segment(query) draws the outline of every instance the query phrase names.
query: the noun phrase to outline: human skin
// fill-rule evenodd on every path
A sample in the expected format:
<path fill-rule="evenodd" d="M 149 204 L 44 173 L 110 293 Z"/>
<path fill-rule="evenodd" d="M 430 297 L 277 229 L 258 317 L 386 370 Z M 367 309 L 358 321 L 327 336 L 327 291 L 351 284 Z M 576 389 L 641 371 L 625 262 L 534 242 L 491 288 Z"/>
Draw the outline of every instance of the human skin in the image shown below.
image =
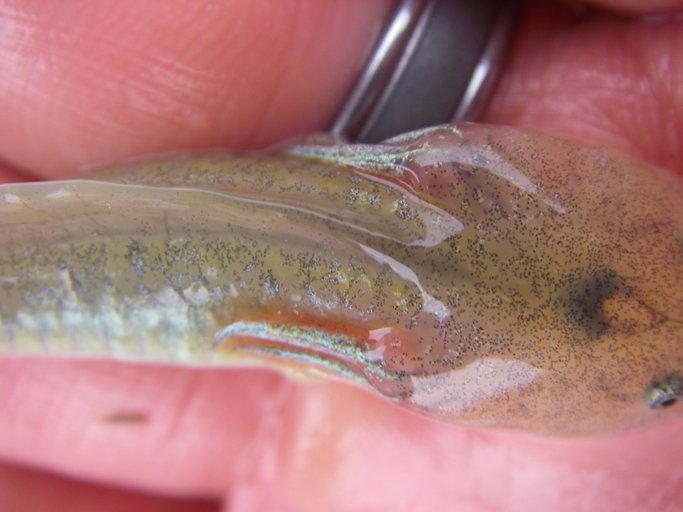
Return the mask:
<path fill-rule="evenodd" d="M 342 511 L 427 510 L 492 511 L 679 510 L 683 504 L 683 442 L 680 421 L 616 437 L 577 439 L 535 438 L 511 432 L 469 430 L 435 423 L 397 409 L 358 389 L 340 384 L 302 384 L 268 371 L 202 370 L 95 362 L 0 359 L 0 455 L 7 460 L 117 487 L 131 487 L 156 494 L 212 499 L 215 503 L 177 502 L 177 510 L 223 510 Z M 92 2 L 72 8 L 46 2 L 0 2 L 0 153 L 3 181 L 73 176 L 89 165 L 157 151 L 214 146 L 257 148 L 293 135 L 326 128 L 371 46 L 373 32 L 388 10 L 389 2 L 231 1 L 211 9 L 202 2 Z M 683 42 L 680 21 L 651 24 L 539 3 L 528 8 L 500 83 L 481 118 L 485 122 L 528 126 L 620 149 L 649 162 L 683 173 L 681 121 L 683 71 L 674 55 Z M 50 492 L 49 509 L 69 509 L 83 494 L 96 501 L 98 493 L 84 483 L 54 482 L 6 465 L 0 484 L 0 510 L 36 510 L 33 496 Z M 622 2 L 628 12 L 662 12 L 683 7 L 683 2 L 630 2 Z M 141 496 L 120 492 L 121 510 L 150 510 Z M 262 19 L 275 8 L 277 13 L 265 31 Z M 111 489 L 100 498 L 111 501 Z"/>

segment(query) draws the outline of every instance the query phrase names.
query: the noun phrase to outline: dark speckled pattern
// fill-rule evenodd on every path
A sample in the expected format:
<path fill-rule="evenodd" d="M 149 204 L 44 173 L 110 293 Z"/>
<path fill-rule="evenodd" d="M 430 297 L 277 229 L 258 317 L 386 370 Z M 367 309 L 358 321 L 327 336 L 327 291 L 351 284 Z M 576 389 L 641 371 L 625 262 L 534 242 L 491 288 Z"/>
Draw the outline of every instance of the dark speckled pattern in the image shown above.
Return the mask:
<path fill-rule="evenodd" d="M 7 351 L 184 362 L 190 364 L 280 364 L 300 371 L 313 366 L 360 381 L 405 407 L 443 420 L 472 425 L 514 428 L 549 434 L 615 432 L 680 414 L 683 403 L 677 403 L 683 371 L 683 189 L 680 178 L 609 150 L 583 146 L 543 134 L 509 128 L 466 125 L 436 128 L 396 138 L 377 146 L 339 145 L 318 137 L 267 155 L 233 156 L 218 152 L 167 157 L 121 166 L 75 181 L 0 186 L 0 345 Z"/>

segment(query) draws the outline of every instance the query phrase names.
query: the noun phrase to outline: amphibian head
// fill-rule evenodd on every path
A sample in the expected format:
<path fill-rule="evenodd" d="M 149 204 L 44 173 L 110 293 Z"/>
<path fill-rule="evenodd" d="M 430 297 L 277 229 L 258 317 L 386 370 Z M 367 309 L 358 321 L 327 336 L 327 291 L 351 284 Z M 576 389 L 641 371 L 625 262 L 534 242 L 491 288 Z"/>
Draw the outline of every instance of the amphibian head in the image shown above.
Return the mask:
<path fill-rule="evenodd" d="M 505 128 L 468 125 L 432 129 L 390 140 L 380 147 L 335 148 L 333 158 L 394 180 L 447 211 L 464 226 L 462 230 L 436 247 L 407 249 L 388 243 L 375 245 L 378 252 L 396 259 L 413 270 L 426 295 L 446 306 L 448 315 L 419 313 L 383 341 L 369 343 L 369 350 L 382 354 L 384 368 L 402 376 L 403 386 L 381 383 L 408 407 L 448 421 L 517 428 L 546 433 L 589 433 L 618 431 L 683 413 L 683 188 L 679 177 L 610 150 L 590 147 L 536 132 Z"/>

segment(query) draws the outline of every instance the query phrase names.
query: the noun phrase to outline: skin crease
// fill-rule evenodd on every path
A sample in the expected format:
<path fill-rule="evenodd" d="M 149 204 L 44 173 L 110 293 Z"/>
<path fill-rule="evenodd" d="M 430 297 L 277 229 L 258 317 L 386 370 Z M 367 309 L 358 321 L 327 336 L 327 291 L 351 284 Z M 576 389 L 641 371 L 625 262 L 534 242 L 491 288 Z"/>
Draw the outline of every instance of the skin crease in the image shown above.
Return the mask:
<path fill-rule="evenodd" d="M 466 430 L 437 424 L 401 411 L 358 389 L 336 384 L 301 385 L 265 371 L 207 371 L 101 363 L 0 360 L 0 454 L 9 461 L 39 466 L 81 478 L 153 492 L 223 500 L 225 510 L 418 510 L 507 511 L 680 510 L 683 499 L 681 422 L 613 438 L 548 439 L 503 432 Z M 117 14 L 95 2 L 74 21 L 85 41 L 97 36 L 120 42 L 113 60 L 100 62 L 94 72 L 118 82 L 105 92 L 72 69 L 55 78 L 62 62 L 78 65 L 79 53 L 97 52 L 92 46 L 75 45 L 52 56 L 52 72 L 36 73 L 35 58 L 47 42 L 38 40 L 8 66 L 8 55 L 27 33 L 0 30 L 0 112 L 0 153 L 7 166 L 3 179 L 10 182 L 26 169 L 25 177 L 62 177 L 85 164 L 166 149 L 203 146 L 256 147 L 294 134 L 324 128 L 353 78 L 373 31 L 367 20 L 383 18 L 382 4 L 315 2 L 321 12 L 334 12 L 323 25 L 307 2 L 276 2 L 293 7 L 279 18 L 282 32 L 266 42 L 257 22 L 270 3 L 254 2 L 256 14 L 226 31 L 224 22 L 242 1 L 225 4 L 229 12 L 204 18 L 186 4 L 172 4 L 201 21 L 188 38 L 208 41 L 206 48 L 232 48 L 230 40 L 243 41 L 233 55 L 207 51 L 191 54 L 179 35 L 137 28 L 128 42 L 107 32 L 103 12 L 117 20 Z M 681 91 L 674 88 L 682 74 L 671 49 L 680 46 L 683 35 L 676 22 L 653 25 L 576 11 L 560 14 L 557 7 L 529 7 L 502 80 L 482 119 L 487 122 L 525 125 L 617 148 L 649 161 L 681 172 Z M 111 94 L 117 88 L 143 89 L 139 69 L 126 67 L 143 45 L 153 63 L 183 62 L 167 72 L 181 75 L 166 89 L 167 79 L 146 84 L 169 101 L 155 109 L 147 103 L 129 103 Z M 20 471 L 14 473 L 15 502 L 0 492 L 1 509 L 31 510 L 21 496 L 41 492 L 41 484 Z M 156 4 L 123 6 L 119 9 L 153 21 L 166 25 L 173 14 Z M 42 13 L 47 3 L 21 7 L 5 1 L 0 7 L 1 27 L 19 23 L 21 12 Z M 277 70 L 264 56 L 283 45 L 293 49 Z M 60 26 L 53 14 L 27 18 L 29 26 Z M 51 509 L 71 507 L 77 493 L 56 497 Z M 189 502 L 177 510 L 218 510 L 218 506 Z M 142 510 L 146 505 L 129 494 L 125 510 Z M 672 2 L 641 2 L 658 12 L 672 7 Z M 196 82 L 187 89 L 202 93 L 183 97 L 188 72 Z M 347 66 L 327 64 L 329 56 L 345 59 Z"/>

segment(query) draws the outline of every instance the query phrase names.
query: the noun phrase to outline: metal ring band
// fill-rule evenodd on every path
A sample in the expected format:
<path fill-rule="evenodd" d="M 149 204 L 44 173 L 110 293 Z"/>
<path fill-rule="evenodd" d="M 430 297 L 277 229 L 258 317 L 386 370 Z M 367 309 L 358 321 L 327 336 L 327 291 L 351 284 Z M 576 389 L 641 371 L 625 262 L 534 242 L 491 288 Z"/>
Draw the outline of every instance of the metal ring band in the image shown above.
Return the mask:
<path fill-rule="evenodd" d="M 495 80 L 510 39 L 517 12 L 518 2 L 505 0 L 400 0 L 362 74 L 332 126 L 331 131 L 348 139 L 363 142 L 378 142 L 399 133 L 446 122 L 457 122 L 472 119 L 480 109 Z"/>

